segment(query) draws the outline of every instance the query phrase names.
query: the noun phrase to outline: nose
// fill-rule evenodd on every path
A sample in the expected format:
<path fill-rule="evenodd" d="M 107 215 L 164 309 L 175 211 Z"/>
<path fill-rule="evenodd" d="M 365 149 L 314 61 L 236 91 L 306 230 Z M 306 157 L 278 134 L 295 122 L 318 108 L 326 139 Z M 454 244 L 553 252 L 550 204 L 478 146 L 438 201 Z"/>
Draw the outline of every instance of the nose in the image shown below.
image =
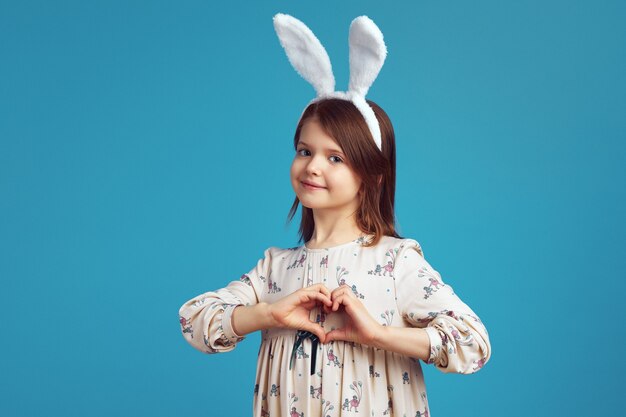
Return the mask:
<path fill-rule="evenodd" d="M 316 157 L 311 157 L 308 162 L 306 166 L 306 170 L 307 174 L 312 175 L 319 175 L 321 172 L 321 164 L 322 162 Z"/>

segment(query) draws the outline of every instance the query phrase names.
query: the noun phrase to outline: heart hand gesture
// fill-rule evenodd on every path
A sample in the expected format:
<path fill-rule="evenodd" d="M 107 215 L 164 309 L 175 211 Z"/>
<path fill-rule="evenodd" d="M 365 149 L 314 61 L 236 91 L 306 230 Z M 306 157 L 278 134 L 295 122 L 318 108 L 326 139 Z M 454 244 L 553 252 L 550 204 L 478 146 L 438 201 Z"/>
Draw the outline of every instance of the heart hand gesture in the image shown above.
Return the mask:
<path fill-rule="evenodd" d="M 298 290 L 274 303 L 269 306 L 270 316 L 273 322 L 273 327 L 282 328 L 289 328 L 299 330 L 306 330 L 316 335 L 323 344 L 325 342 L 326 336 L 323 328 L 317 323 L 312 322 L 309 317 L 311 310 L 319 304 L 323 304 L 325 308 L 332 306 L 330 295 L 330 291 L 322 284 L 316 284 L 311 286 Z"/>
<path fill-rule="evenodd" d="M 333 340 L 339 340 L 374 346 L 383 330 L 383 326 L 376 321 L 369 313 L 365 307 L 355 295 L 350 287 L 344 284 L 331 292 L 330 297 L 332 301 L 332 306 L 324 305 L 325 312 L 330 313 L 339 311 L 340 307 L 346 314 L 346 321 L 344 327 L 332 330 L 326 334 L 326 337 L 323 343 L 327 343 Z"/>

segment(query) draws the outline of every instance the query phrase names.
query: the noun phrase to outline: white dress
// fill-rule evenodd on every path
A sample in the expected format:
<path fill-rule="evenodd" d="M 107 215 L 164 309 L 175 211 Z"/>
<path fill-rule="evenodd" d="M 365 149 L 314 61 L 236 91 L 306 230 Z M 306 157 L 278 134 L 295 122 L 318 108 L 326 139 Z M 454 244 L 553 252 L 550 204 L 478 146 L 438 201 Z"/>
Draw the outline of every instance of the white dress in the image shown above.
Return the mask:
<path fill-rule="evenodd" d="M 367 236 L 345 244 L 323 249 L 309 249 L 305 245 L 288 249 L 270 247 L 252 270 L 224 288 L 197 296 L 183 305 L 179 313 L 182 332 L 187 341 L 201 352 L 214 353 L 231 351 L 242 338 L 234 333 L 231 324 L 231 313 L 237 305 L 251 305 L 261 302 L 272 303 L 301 288 L 321 282 L 331 291 L 344 283 L 349 285 L 374 319 L 386 326 L 426 328 L 431 345 L 429 362 L 444 372 L 471 373 L 478 371 L 489 359 L 491 352 L 487 331 L 478 317 L 453 291 L 424 258 L 420 245 L 414 240 L 383 236 L 375 247 L 362 246 Z M 271 329 L 262 331 L 254 391 L 253 415 L 257 417 L 368 416 L 430 416 L 424 380 L 419 360 L 368 346 L 340 341 L 317 345 L 314 353 L 312 340 L 306 338 L 295 350 L 296 330 Z M 318 322 L 328 331 L 342 326 L 345 313 L 324 313 L 318 308 L 311 312 L 311 319 Z"/>

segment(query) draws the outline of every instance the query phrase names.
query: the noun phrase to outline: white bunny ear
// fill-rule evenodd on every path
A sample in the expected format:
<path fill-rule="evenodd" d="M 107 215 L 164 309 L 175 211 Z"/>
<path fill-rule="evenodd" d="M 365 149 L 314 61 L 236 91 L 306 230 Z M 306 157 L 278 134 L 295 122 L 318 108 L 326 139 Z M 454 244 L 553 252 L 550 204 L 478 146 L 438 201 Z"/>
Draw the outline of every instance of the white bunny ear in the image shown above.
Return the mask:
<path fill-rule="evenodd" d="M 349 40 L 349 52 L 350 74 L 349 91 L 364 97 L 377 76 L 384 63 L 387 52 L 382 33 L 372 20 L 365 16 L 360 16 L 353 20 L 350 27 Z"/>
<path fill-rule="evenodd" d="M 275 29 L 281 44 L 285 50 L 290 62 L 297 72 L 315 88 L 318 97 L 334 92 L 335 82 L 329 57 L 326 51 L 320 42 L 309 28 L 299 20 L 291 16 L 279 13 L 275 15 L 273 20 Z"/>

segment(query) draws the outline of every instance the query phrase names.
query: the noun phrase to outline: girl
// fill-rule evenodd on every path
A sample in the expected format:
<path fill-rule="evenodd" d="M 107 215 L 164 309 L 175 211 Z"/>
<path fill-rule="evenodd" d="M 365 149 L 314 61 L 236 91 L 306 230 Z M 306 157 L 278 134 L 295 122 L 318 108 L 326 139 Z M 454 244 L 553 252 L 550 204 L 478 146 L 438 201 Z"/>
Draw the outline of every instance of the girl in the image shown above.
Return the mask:
<path fill-rule="evenodd" d="M 400 237 L 396 231 L 394 211 L 395 177 L 395 139 L 392 125 L 386 113 L 372 101 L 366 100 L 375 117 L 378 131 L 374 134 L 363 111 L 351 99 L 326 97 L 314 101 L 305 110 L 296 128 L 294 139 L 295 154 L 289 175 L 296 197 L 289 215 L 291 220 L 301 204 L 300 240 L 304 245 L 287 249 L 269 247 L 254 268 L 224 288 L 195 297 L 180 307 L 180 321 L 183 335 L 192 346 L 206 353 L 228 352 L 250 332 L 262 330 L 253 401 L 254 416 L 291 417 L 366 415 L 387 416 L 426 416 L 430 414 L 420 360 L 433 365 L 442 371 L 468 374 L 478 371 L 490 358 L 490 345 L 486 329 L 476 314 L 443 282 L 439 273 L 427 262 L 417 241 Z M 380 147 L 374 138 L 380 132 Z"/>

